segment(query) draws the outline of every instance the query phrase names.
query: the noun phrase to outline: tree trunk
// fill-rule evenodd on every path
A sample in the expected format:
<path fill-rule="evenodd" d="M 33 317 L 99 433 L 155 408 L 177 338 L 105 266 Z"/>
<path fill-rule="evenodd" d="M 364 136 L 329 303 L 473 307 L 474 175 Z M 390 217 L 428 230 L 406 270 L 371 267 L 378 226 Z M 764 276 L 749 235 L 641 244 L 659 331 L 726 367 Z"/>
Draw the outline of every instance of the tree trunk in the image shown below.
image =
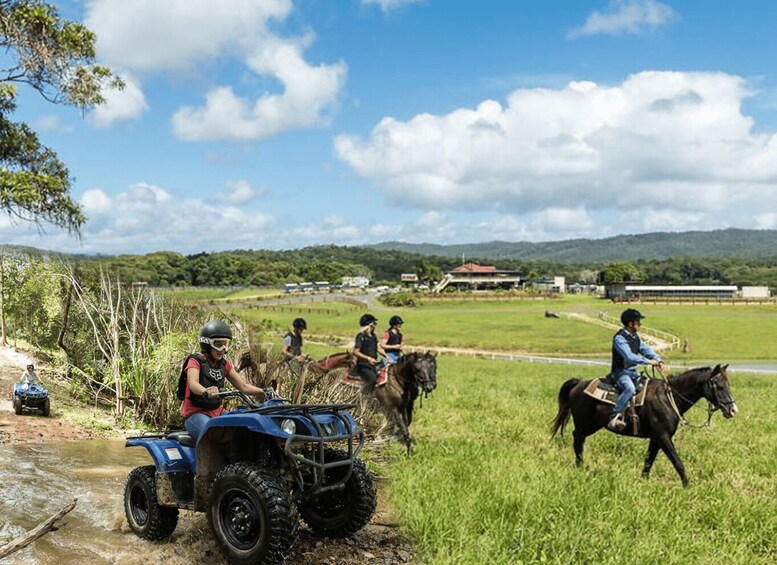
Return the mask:
<path fill-rule="evenodd" d="M 68 361 L 75 364 L 75 360 L 72 358 L 72 354 L 66 346 L 64 341 L 67 329 L 69 316 L 74 289 L 74 284 L 72 280 L 70 282 L 63 310 L 63 318 L 61 327 L 58 336 L 58 346 L 65 352 Z"/>
<path fill-rule="evenodd" d="M 72 510 L 76 505 L 77 499 L 74 499 L 71 503 L 44 522 L 40 524 L 21 537 L 1 547 L 0 548 L 0 560 L 25 547 L 49 532 L 55 529 L 55 523 Z"/>
<path fill-rule="evenodd" d="M 4 253 L 0 252 L 0 329 L 2 346 L 7 347 L 7 340 L 4 305 Z"/>

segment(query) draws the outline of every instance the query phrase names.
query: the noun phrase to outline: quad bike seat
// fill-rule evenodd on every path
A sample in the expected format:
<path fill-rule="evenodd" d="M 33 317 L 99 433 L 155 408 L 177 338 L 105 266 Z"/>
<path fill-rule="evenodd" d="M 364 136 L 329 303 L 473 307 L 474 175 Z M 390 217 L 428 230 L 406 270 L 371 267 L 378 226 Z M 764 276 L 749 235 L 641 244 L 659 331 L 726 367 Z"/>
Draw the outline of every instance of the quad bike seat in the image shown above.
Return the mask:
<path fill-rule="evenodd" d="M 191 447 L 196 447 L 196 442 L 189 433 L 185 430 L 180 430 L 178 431 L 174 431 L 170 433 L 166 436 L 168 439 L 176 441 L 184 446 Z"/>

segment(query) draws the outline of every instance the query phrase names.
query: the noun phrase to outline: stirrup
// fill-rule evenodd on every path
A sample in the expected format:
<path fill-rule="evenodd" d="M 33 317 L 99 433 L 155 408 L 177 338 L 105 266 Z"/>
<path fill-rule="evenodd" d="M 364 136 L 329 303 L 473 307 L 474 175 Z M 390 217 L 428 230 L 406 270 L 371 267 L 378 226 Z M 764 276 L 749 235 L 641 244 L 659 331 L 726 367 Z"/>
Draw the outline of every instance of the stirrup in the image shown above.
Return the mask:
<path fill-rule="evenodd" d="M 607 424 L 607 428 L 614 431 L 620 431 L 622 430 L 627 426 L 622 413 L 618 413 L 613 416 Z"/>

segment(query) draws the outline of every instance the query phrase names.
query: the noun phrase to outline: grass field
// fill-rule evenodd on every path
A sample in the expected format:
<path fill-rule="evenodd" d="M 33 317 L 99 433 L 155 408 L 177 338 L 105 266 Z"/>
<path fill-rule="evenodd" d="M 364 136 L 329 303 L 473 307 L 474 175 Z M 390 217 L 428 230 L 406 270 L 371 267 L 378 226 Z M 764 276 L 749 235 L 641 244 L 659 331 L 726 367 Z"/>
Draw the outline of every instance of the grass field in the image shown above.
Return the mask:
<path fill-rule="evenodd" d="M 659 454 L 649 481 L 639 478 L 648 442 L 600 432 L 587 440 L 585 466 L 575 468 L 570 429 L 564 437 L 550 439 L 549 425 L 556 412 L 558 389 L 567 378 L 601 376 L 602 368 L 522 363 L 440 356 L 439 387 L 417 412 L 412 428 L 417 446 L 413 458 L 403 457 L 400 446 L 391 446 L 391 505 L 405 532 L 415 540 L 421 562 L 439 564 L 595 563 L 700 564 L 765 564 L 777 562 L 777 420 L 772 402 L 777 396 L 777 378 L 743 373 L 730 375 L 741 415 L 729 421 L 716 414 L 711 429 L 681 428 L 674 438 L 692 485 L 684 489 L 666 456 Z M 405 333 L 411 343 L 524 351 L 541 354 L 608 357 L 612 330 L 564 319 L 544 318 L 545 310 L 619 315 L 624 306 L 589 298 L 572 297 L 550 302 L 451 302 L 427 304 L 413 309 L 373 310 L 383 323 L 394 312 L 406 319 Z M 777 309 L 773 306 L 694 305 L 637 305 L 648 317 L 645 324 L 691 341 L 692 353 L 672 352 L 669 360 L 716 359 L 723 363 L 738 359 L 776 359 Z M 305 317 L 313 334 L 355 335 L 359 312 L 343 311 L 335 315 L 310 311 Z M 250 324 L 267 318 L 286 328 L 291 314 L 260 309 L 238 312 Z M 686 414 L 693 425 L 705 422 L 705 402 Z M 306 348 L 316 357 L 326 355 L 327 348 Z"/>
<path fill-rule="evenodd" d="M 777 424 L 772 403 L 777 394 L 777 381 L 772 377 L 732 374 L 733 391 L 742 414 L 727 422 L 717 414 L 710 429 L 680 429 L 675 439 L 692 485 L 683 489 L 666 456 L 660 453 L 649 481 L 639 479 L 647 443 L 643 440 L 621 438 L 603 431 L 587 440 L 585 467 L 575 469 L 570 435 L 550 440 L 549 425 L 556 412 L 558 388 L 569 376 L 597 376 L 598 370 L 442 357 L 440 361 L 438 390 L 425 403 L 412 427 L 418 444 L 413 458 L 397 457 L 392 466 L 392 504 L 426 563 L 703 563 L 774 563 L 777 559 L 777 482 L 774 477 L 777 448 Z M 688 418 L 698 425 L 707 416 L 703 405 L 690 410 Z"/>
<path fill-rule="evenodd" d="M 550 356 L 609 357 L 613 330 L 568 319 L 545 318 L 545 310 L 583 313 L 594 317 L 601 311 L 617 318 L 624 307 L 604 300 L 587 297 L 570 296 L 558 300 L 501 302 L 494 301 L 427 303 L 415 308 L 372 310 L 380 320 L 379 330 L 383 330 L 390 315 L 399 313 L 406 321 L 403 331 L 408 343 L 415 344 L 521 352 Z M 725 362 L 738 359 L 756 360 L 777 358 L 777 346 L 767 337 L 777 335 L 777 305 L 654 305 L 638 306 L 647 315 L 646 326 L 671 333 L 690 343 L 691 352 L 674 351 L 666 355 L 670 361 L 691 362 L 695 359 L 718 360 Z M 249 323 L 269 320 L 284 329 L 296 315 L 303 315 L 307 320 L 310 333 L 351 337 L 359 330 L 357 322 L 361 311 L 336 302 L 317 303 L 318 307 L 336 310 L 332 312 L 317 312 L 312 309 L 282 311 L 267 309 L 234 310 Z"/>

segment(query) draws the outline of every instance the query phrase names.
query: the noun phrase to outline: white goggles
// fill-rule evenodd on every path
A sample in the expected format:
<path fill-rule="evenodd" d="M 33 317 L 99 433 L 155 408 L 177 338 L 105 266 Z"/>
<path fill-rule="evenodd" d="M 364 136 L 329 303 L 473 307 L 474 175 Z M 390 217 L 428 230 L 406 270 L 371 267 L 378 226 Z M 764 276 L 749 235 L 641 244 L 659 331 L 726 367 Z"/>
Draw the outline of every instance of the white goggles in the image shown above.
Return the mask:
<path fill-rule="evenodd" d="M 212 349 L 221 352 L 226 352 L 229 348 L 231 344 L 231 340 L 227 338 L 206 338 L 202 337 L 204 338 L 200 338 L 200 342 L 210 345 Z"/>

